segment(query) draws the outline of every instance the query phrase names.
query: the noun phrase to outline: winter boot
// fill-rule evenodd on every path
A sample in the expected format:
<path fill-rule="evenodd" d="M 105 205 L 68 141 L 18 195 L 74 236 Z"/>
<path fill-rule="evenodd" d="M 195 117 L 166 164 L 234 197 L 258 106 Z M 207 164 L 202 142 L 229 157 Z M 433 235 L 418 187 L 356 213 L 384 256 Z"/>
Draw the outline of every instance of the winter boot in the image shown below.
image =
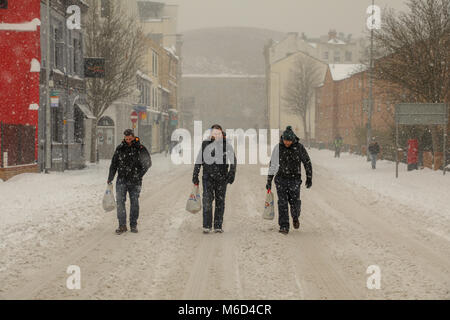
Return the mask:
<path fill-rule="evenodd" d="M 281 227 L 279 231 L 281 233 L 287 235 L 289 233 L 289 229 L 285 227 Z"/>
<path fill-rule="evenodd" d="M 299 229 L 300 224 L 299 223 L 299 218 L 297 217 L 298 218 L 293 218 L 293 226 L 295 229 Z"/>
<path fill-rule="evenodd" d="M 119 235 L 127 231 L 127 227 L 124 225 L 120 226 L 119 227 L 115 232 L 117 232 L 115 233 Z"/>
<path fill-rule="evenodd" d="M 216 233 L 222 233 L 225 231 L 221 228 L 215 228 L 214 231 Z"/>
<path fill-rule="evenodd" d="M 205 234 L 209 234 L 211 232 L 211 228 L 203 228 L 203 233 Z"/>
<path fill-rule="evenodd" d="M 138 231 L 137 226 L 130 226 L 130 231 L 133 233 L 138 233 Z"/>

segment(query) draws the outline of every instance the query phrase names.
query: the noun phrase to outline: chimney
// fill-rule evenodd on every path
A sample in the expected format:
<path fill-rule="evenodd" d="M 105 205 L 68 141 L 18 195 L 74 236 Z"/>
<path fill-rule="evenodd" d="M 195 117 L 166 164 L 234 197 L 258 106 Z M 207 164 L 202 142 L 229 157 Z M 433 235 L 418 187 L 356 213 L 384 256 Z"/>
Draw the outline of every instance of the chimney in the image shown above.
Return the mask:
<path fill-rule="evenodd" d="M 336 39 L 337 35 L 337 34 L 336 30 L 332 29 L 331 29 L 328 34 L 329 38 L 328 40 Z"/>

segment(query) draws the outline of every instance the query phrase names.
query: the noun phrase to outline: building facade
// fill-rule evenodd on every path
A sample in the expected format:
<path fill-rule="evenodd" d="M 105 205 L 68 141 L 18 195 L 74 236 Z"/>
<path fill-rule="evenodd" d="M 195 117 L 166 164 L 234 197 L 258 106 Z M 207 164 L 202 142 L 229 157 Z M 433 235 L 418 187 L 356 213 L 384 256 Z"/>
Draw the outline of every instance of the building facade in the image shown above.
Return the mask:
<path fill-rule="evenodd" d="M 5 1 L 0 8 L 0 135 L 0 179 L 6 180 L 17 174 L 25 172 L 38 172 L 38 113 L 40 108 L 39 103 L 39 76 L 41 56 L 40 51 L 40 31 L 41 19 L 39 1 L 16 0 L 18 1 Z"/>
<path fill-rule="evenodd" d="M 45 167 L 45 146 L 46 108 L 49 107 L 51 115 L 50 121 L 51 129 L 51 170 L 79 169 L 85 167 L 85 162 L 90 156 L 91 128 L 94 117 L 86 105 L 86 88 L 84 74 L 84 58 L 83 29 L 69 29 L 66 22 L 67 16 L 66 11 L 69 5 L 78 5 L 83 16 L 89 8 L 84 1 L 50 0 L 50 17 L 47 17 L 46 0 L 41 0 L 41 14 L 42 18 L 41 33 L 41 49 L 42 63 L 40 77 L 40 83 L 39 136 L 40 145 L 39 162 L 42 171 Z M 50 24 L 50 42 L 47 44 L 47 24 Z M 49 72 L 49 93 L 46 89 L 46 72 Z M 50 60 L 47 62 L 47 46 L 50 46 Z M 50 107 L 48 103 L 48 93 L 50 97 Z"/>
<path fill-rule="evenodd" d="M 146 51 L 144 57 L 144 68 L 138 71 L 136 78 L 136 94 L 113 103 L 105 112 L 99 120 L 98 132 L 99 158 L 110 159 L 115 147 L 123 138 L 123 131 L 128 128 L 134 128 L 141 141 L 151 153 L 157 153 L 165 150 L 169 142 L 171 134 L 179 125 L 178 94 L 179 88 L 180 60 L 177 50 L 181 50 L 175 33 L 177 6 L 169 6 L 172 10 L 167 9 L 164 3 L 148 1 L 131 1 L 124 7 L 129 17 L 136 19 L 146 36 Z M 136 122 L 131 122 L 132 115 L 137 117 Z M 106 5 L 108 1 L 103 1 L 102 5 Z M 150 28 L 147 24 L 150 24 L 156 28 Z M 164 19 L 158 17 L 163 14 Z M 170 28 L 166 26 L 170 23 Z"/>
<path fill-rule="evenodd" d="M 320 82 L 324 78 L 327 66 L 325 63 L 301 51 L 296 52 L 273 62 L 270 66 L 268 77 L 268 110 L 269 128 L 274 129 L 278 128 L 282 130 L 290 125 L 298 136 L 303 139 L 305 138 L 303 120 L 299 113 L 294 112 L 285 100 L 287 96 L 287 90 L 290 81 L 292 81 L 293 73 L 299 60 L 304 60 L 316 67 Z M 316 134 L 315 123 L 315 118 L 316 114 L 315 109 L 316 105 L 314 92 L 306 112 L 306 130 L 309 134 L 311 139 L 315 139 Z"/>

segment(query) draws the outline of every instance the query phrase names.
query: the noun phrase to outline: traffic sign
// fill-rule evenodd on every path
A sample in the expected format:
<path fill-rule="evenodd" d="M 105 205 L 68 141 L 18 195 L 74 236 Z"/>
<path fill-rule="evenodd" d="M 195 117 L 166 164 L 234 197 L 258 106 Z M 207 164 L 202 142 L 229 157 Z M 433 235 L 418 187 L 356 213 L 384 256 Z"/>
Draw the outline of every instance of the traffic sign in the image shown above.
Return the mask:
<path fill-rule="evenodd" d="M 138 118 L 138 115 L 136 111 L 133 111 L 130 116 L 130 118 L 133 124 L 137 122 Z"/>

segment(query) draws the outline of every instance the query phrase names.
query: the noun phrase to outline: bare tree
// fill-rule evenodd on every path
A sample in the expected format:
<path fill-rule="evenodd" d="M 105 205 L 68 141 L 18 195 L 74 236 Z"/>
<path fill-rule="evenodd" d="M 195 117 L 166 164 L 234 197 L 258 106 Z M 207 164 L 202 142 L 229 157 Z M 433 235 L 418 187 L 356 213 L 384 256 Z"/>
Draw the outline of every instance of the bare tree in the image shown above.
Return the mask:
<path fill-rule="evenodd" d="M 91 0 L 89 12 L 86 21 L 86 35 L 85 39 L 86 57 L 100 57 L 105 58 L 105 78 L 87 79 L 87 105 L 96 118 L 92 127 L 91 158 L 91 162 L 95 162 L 96 158 L 97 128 L 97 123 L 100 118 L 113 102 L 131 95 L 136 89 L 137 71 L 143 67 L 143 59 L 146 47 L 142 30 L 136 25 L 138 20 L 128 16 L 122 9 L 119 1 L 109 1 L 108 11 L 102 12 L 97 0 Z"/>
<path fill-rule="evenodd" d="M 291 77 L 286 88 L 285 95 L 283 98 L 284 102 L 288 105 L 288 108 L 301 117 L 303 124 L 304 134 L 309 146 L 310 138 L 310 133 L 307 127 L 307 112 L 316 88 L 320 83 L 320 69 L 317 65 L 316 62 L 309 58 L 305 57 L 299 57 L 295 63 L 294 68 L 291 72 Z"/>
<path fill-rule="evenodd" d="M 391 84 L 391 95 L 395 90 L 403 99 L 407 98 L 413 102 L 441 103 L 447 101 L 450 96 L 450 0 L 409 0 L 407 4 L 409 11 L 398 13 L 392 10 L 386 10 L 383 15 L 383 21 L 382 28 L 374 32 L 374 40 L 379 50 L 385 52 L 385 56 L 375 62 L 374 71 L 374 79 Z M 431 126 L 434 151 L 440 150 L 438 126 Z"/>

